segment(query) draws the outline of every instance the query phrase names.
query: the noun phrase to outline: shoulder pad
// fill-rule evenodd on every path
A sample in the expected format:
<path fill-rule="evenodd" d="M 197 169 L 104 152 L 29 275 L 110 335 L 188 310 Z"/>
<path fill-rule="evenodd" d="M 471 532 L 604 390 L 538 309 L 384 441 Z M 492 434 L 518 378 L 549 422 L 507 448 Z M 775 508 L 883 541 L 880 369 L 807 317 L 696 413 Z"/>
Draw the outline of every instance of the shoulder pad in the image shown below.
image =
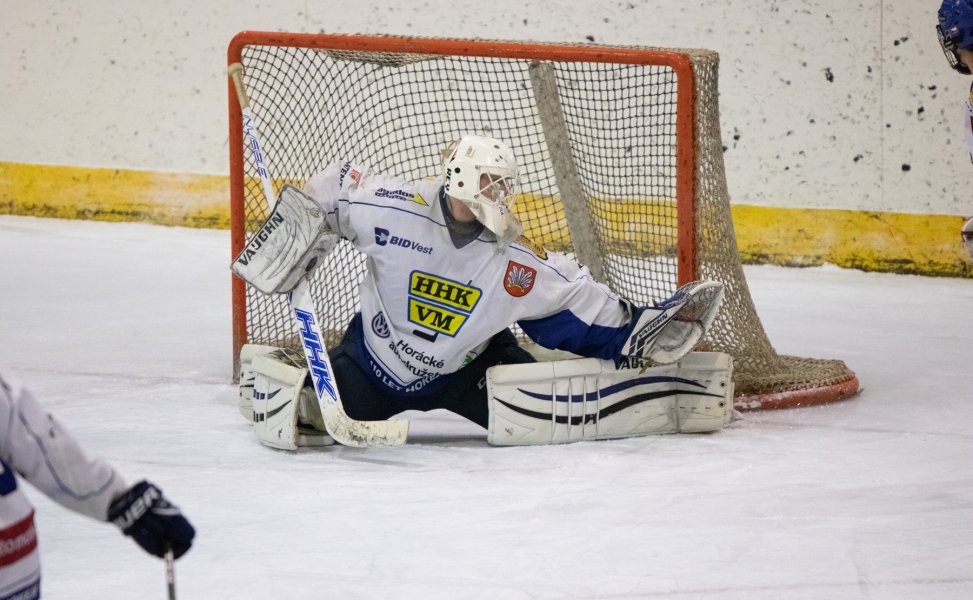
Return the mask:
<path fill-rule="evenodd" d="M 536 243 L 526 236 L 522 234 L 515 241 L 516 243 L 525 247 L 541 260 L 547 260 L 548 256 L 547 252 L 541 245 Z"/>

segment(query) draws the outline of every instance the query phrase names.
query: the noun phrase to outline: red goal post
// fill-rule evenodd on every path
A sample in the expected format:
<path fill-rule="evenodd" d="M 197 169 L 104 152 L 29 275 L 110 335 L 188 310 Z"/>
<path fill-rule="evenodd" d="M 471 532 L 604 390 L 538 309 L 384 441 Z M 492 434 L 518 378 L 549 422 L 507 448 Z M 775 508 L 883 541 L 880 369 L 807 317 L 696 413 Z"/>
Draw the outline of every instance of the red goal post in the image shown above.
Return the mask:
<path fill-rule="evenodd" d="M 648 303 L 693 279 L 721 280 L 728 290 L 725 306 L 702 347 L 729 352 L 736 360 L 737 407 L 745 409 L 806 405 L 844 398 L 858 391 L 858 378 L 840 361 L 778 356 L 768 341 L 747 288 L 730 218 L 719 127 L 717 80 L 718 56 L 712 51 L 380 36 L 241 32 L 229 43 L 228 64 L 241 63 L 274 186 L 303 183 L 314 172 L 339 159 L 351 159 L 412 180 L 437 174 L 439 148 L 465 131 L 487 132 L 509 143 L 520 159 L 525 180 L 516 208 L 529 236 L 550 249 L 573 253 L 601 280 L 635 302 Z M 252 157 L 244 146 L 240 109 L 232 82 L 228 83 L 232 250 L 234 257 L 266 216 Z M 311 285 L 331 345 L 336 343 L 357 306 L 357 287 L 365 265 L 347 243 L 312 278 Z M 297 344 L 283 299 L 264 296 L 235 277 L 232 284 L 234 361 L 243 343 Z"/>

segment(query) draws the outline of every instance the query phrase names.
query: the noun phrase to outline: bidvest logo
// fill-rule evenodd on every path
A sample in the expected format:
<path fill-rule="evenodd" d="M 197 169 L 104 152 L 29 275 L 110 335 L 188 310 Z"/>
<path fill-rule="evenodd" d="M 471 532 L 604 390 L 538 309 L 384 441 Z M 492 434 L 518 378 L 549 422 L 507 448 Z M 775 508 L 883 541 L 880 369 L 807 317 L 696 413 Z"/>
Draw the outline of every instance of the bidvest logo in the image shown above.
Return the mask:
<path fill-rule="evenodd" d="M 410 275 L 409 298 L 409 321 L 424 328 L 453 337 L 457 334 L 474 309 L 482 295 L 482 291 L 478 288 L 420 271 L 413 271 Z"/>
<path fill-rule="evenodd" d="M 392 245 L 410 249 L 423 254 L 432 255 L 433 248 L 405 238 L 393 235 L 387 229 L 376 227 L 374 231 L 376 244 L 380 246 Z"/>

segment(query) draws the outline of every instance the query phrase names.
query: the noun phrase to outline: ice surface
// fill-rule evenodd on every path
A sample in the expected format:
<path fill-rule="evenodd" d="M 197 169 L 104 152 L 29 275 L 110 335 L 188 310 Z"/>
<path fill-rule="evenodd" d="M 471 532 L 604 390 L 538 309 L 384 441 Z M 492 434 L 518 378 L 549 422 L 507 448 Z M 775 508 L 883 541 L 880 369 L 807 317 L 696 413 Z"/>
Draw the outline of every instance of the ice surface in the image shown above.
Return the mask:
<path fill-rule="evenodd" d="M 970 342 L 973 338 L 973 281 L 864 273 L 833 268 L 747 267 L 747 277 L 763 322 L 779 352 L 844 360 L 857 372 L 866 390 L 856 399 L 821 407 L 754 413 L 716 434 L 653 437 L 552 447 L 492 448 L 481 429 L 447 413 L 414 414 L 410 444 L 394 449 L 327 448 L 288 453 L 260 446 L 239 414 L 230 377 L 229 239 L 228 232 L 3 216 L 0 222 L 0 361 L 16 368 L 41 400 L 92 451 L 107 457 L 130 481 L 149 477 L 180 505 L 198 529 L 197 544 L 176 566 L 178 598 L 643 599 L 973 598 L 973 393 Z M 45 598 L 102 599 L 165 598 L 164 566 L 107 525 L 71 513 L 29 489 L 36 504 Z"/>

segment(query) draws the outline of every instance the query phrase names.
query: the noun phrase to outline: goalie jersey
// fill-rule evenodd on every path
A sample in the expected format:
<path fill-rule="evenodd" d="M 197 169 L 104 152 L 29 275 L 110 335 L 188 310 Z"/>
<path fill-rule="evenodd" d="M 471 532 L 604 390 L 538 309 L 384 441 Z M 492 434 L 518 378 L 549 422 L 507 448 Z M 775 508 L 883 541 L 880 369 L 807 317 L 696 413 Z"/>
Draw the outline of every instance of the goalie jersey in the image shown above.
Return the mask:
<path fill-rule="evenodd" d="M 331 227 L 367 256 L 367 272 L 361 284 L 361 355 L 354 357 L 364 371 L 396 394 L 429 394 L 437 389 L 437 379 L 460 369 L 485 349 L 491 337 L 516 322 L 539 345 L 605 359 L 615 359 L 631 328 L 629 307 L 605 285 L 594 281 L 586 268 L 562 254 L 547 252 L 522 236 L 502 249 L 491 232 L 483 228 L 477 236 L 457 240 L 446 223 L 450 217 L 440 181 L 408 182 L 347 162 L 334 165 L 308 180 L 304 190 L 322 206 Z"/>
<path fill-rule="evenodd" d="M 40 568 L 32 506 L 19 486 L 17 473 L 55 501 L 71 509 L 101 521 L 107 521 L 108 506 L 114 496 L 124 492 L 125 484 L 110 465 L 101 460 L 88 458 L 76 442 L 36 401 L 13 373 L 0 368 L 0 598 L 39 598 Z"/>

